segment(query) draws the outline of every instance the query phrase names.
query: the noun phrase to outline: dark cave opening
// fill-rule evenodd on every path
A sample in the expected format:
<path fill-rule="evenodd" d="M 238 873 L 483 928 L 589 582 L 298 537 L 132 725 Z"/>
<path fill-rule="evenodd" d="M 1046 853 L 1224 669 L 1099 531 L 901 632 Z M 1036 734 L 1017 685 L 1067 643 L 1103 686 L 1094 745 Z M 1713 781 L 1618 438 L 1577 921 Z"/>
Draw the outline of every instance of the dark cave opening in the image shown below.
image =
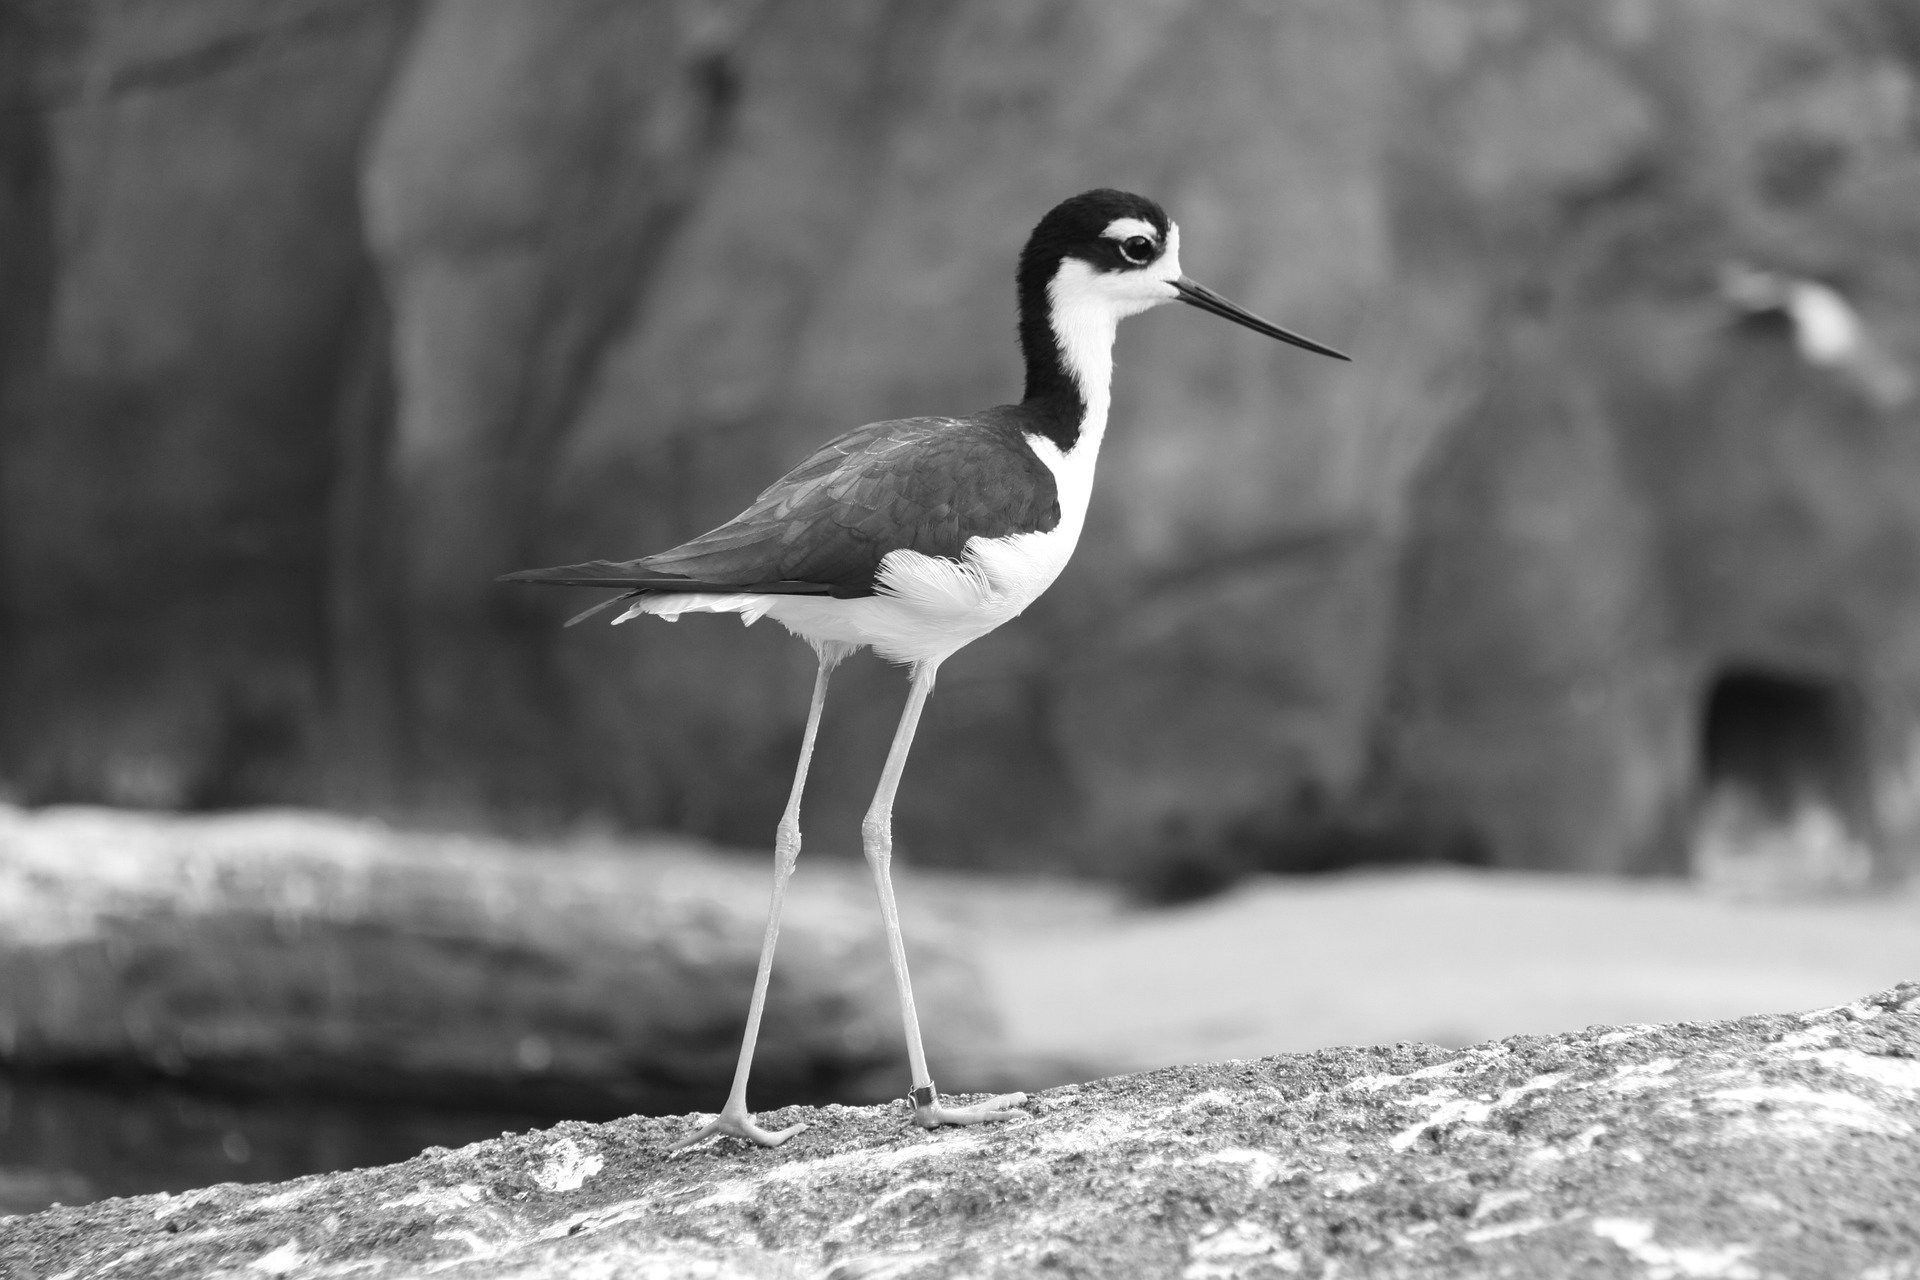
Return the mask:
<path fill-rule="evenodd" d="M 1717 675 L 1706 692 L 1701 731 L 1701 779 L 1690 861 L 1695 877 L 1747 889 L 1779 891 L 1857 887 L 1872 875 L 1875 841 L 1871 812 L 1863 699 L 1847 682 L 1829 677 L 1750 667 L 1730 667 Z"/>
<path fill-rule="evenodd" d="M 1820 677 L 1749 668 L 1729 668 L 1712 681 L 1703 716 L 1702 757 L 1705 790 L 1728 786 L 1742 787 L 1765 812 L 1783 819 L 1807 804 L 1823 804 L 1852 819 L 1864 809 L 1866 763 L 1859 700 L 1842 682 Z"/>

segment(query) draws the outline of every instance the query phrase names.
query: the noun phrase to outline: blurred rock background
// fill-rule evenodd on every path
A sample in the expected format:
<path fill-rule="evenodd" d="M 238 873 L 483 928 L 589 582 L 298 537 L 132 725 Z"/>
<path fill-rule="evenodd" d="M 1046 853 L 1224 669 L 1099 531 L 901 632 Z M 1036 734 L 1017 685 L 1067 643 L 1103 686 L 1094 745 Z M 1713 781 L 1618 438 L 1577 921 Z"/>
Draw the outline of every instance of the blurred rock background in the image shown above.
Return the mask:
<path fill-rule="evenodd" d="M 896 820 L 908 858 L 929 864 L 1098 870 L 1177 896 L 1249 870 L 1416 858 L 1619 872 L 1713 866 L 1727 828 L 1819 829 L 1825 880 L 1893 874 L 1920 809 L 1920 409 L 1909 368 L 1920 355 L 1920 10 L 1906 0 L 1245 2 L 1022 4 L 999 0 L 541 0 L 4 0 L 0 20 L 0 767 L 6 798 L 188 809 L 287 803 L 530 831 L 594 823 L 764 844 L 802 728 L 810 656 L 771 625 L 557 629 L 582 598 L 496 586 L 501 570 L 656 549 L 709 528 L 833 431 L 890 415 L 968 411 L 1018 394 L 1010 270 L 1027 227 L 1057 198 L 1099 183 L 1152 193 L 1183 223 L 1188 270 L 1259 311 L 1357 354 L 1336 368 L 1164 312 L 1125 328 L 1103 477 L 1075 565 L 1023 622 L 972 647 L 943 673 Z M 849 845 L 901 695 L 898 676 L 868 663 L 841 680 L 811 803 L 816 846 Z"/>

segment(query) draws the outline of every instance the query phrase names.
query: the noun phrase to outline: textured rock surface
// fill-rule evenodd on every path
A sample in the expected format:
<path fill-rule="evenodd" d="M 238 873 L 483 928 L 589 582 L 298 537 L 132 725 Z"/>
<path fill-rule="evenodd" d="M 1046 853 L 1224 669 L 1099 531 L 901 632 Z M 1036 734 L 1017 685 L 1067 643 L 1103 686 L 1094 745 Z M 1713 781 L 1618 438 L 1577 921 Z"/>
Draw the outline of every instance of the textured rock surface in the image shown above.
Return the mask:
<path fill-rule="evenodd" d="M 0 1221 L 0 1267 L 46 1277 L 187 1276 L 229 1271 L 296 1276 L 445 1274 L 459 1276 L 1148 1276 L 1589 1274 L 1626 1277 L 1903 1276 L 1920 1263 L 1912 1206 L 1920 1191 L 1920 988 L 1910 984 L 1841 1008 L 1712 1024 L 1636 1027 L 1510 1040 L 1454 1052 L 1413 1044 L 1171 1070 L 1050 1091 L 1035 1100 L 1032 1119 L 997 1128 L 929 1134 L 907 1128 L 894 1108 L 793 1110 L 812 1127 L 775 1152 L 720 1145 L 669 1157 L 666 1146 L 691 1118 L 560 1126 L 355 1173 L 108 1202 Z"/>
<path fill-rule="evenodd" d="M 1014 392 L 1009 266 L 1027 225 L 1059 195 L 1101 181 L 1153 192 L 1183 221 L 1189 269 L 1260 310 L 1359 353 L 1353 369 L 1302 359 L 1185 313 L 1135 321 L 1123 336 L 1113 432 L 1080 558 L 1033 614 L 950 664 L 901 799 L 902 846 L 952 862 L 1303 863 L 1357 849 L 1599 869 L 1673 867 L 1703 781 L 1697 742 L 1715 680 L 1741 665 L 1797 673 L 1856 709 L 1845 784 L 1820 800 L 1889 846 L 1920 826 L 1910 736 L 1920 721 L 1920 445 L 1911 368 L 1920 365 L 1920 154 L 1911 125 L 1920 35 L 1906 4 L 1774 0 L 1731 6 L 1453 0 L 1325 5 L 906 3 L 274 0 L 14 1 L 1 8 L 0 237 L 0 644 L 0 777 L 17 797 L 164 804 L 330 801 L 420 811 L 602 817 L 759 845 L 773 826 L 805 704 L 806 652 L 776 633 L 720 621 L 558 633 L 570 600 L 494 587 L 499 569 L 653 548 L 710 527 L 829 432 L 888 414 L 968 411 Z M 815 830 L 851 834 L 900 695 L 894 675 L 855 665 L 842 676 L 815 789 Z M 1836 355 L 1728 302 L 1731 263 L 1829 280 L 1858 314 L 1859 349 Z"/>
<path fill-rule="evenodd" d="M 377 825 L 294 814 L 192 820 L 78 810 L 32 814 L 0 807 L 0 1064 L 18 1071 L 153 1075 L 215 1089 L 503 1108 L 557 1115 L 673 1110 L 712 1102 L 731 1075 L 764 927 L 765 869 L 666 846 L 647 854 L 553 850 L 543 855 L 482 840 L 400 835 Z M 796 879 L 755 1065 L 755 1096 L 768 1099 L 887 1098 L 905 1089 L 904 1050 L 894 991 L 865 869 L 827 865 Z M 930 1051 L 958 1084 L 991 1055 L 998 1031 L 978 975 L 951 932 L 917 918 L 912 939 L 916 986 Z"/>

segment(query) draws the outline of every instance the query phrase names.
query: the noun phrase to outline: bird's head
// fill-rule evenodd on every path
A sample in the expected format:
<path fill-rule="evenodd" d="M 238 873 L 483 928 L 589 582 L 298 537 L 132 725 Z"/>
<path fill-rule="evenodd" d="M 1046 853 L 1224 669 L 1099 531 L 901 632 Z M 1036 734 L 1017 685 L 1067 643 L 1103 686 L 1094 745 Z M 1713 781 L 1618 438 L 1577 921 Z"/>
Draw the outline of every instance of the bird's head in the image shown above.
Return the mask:
<path fill-rule="evenodd" d="M 1045 214 L 1032 233 L 1020 258 L 1019 284 L 1024 320 L 1039 320 L 1043 307 L 1056 341 L 1078 328 L 1101 328 L 1165 302 L 1180 301 L 1218 315 L 1273 338 L 1344 360 L 1343 354 L 1276 326 L 1184 276 L 1180 262 L 1180 229 L 1157 203 L 1140 195 L 1111 189 L 1095 189 L 1065 200 Z"/>

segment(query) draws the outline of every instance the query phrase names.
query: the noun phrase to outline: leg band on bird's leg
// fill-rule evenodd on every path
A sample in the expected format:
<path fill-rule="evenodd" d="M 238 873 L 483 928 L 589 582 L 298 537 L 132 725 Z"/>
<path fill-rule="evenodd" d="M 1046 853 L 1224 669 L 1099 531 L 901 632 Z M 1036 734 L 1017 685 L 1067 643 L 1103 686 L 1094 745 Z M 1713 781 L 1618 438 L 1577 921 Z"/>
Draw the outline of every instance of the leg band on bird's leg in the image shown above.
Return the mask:
<path fill-rule="evenodd" d="M 898 911 L 890 876 L 892 807 L 920 717 L 935 678 L 938 663 L 922 663 L 915 667 L 907 701 L 870 808 L 863 823 L 863 846 L 875 879 L 902 1015 L 913 1085 L 912 1123 L 929 1129 L 945 1125 L 968 1125 L 1026 1116 L 1018 1108 L 1025 1100 L 1025 1094 L 1003 1095 L 969 1107 L 948 1107 L 941 1103 L 927 1065 L 911 985 Z"/>
<path fill-rule="evenodd" d="M 799 812 L 829 680 L 832 671 L 851 650 L 847 645 L 824 644 L 816 646 L 819 662 L 806 728 L 789 800 L 776 834 L 774 879 L 765 932 L 740 1053 L 728 1099 L 715 1120 L 674 1143 L 675 1151 L 723 1133 L 775 1147 L 805 1127 L 802 1123 L 773 1133 L 758 1127 L 746 1105 L 746 1089 L 766 999 L 787 884 L 796 865 L 800 847 Z"/>

